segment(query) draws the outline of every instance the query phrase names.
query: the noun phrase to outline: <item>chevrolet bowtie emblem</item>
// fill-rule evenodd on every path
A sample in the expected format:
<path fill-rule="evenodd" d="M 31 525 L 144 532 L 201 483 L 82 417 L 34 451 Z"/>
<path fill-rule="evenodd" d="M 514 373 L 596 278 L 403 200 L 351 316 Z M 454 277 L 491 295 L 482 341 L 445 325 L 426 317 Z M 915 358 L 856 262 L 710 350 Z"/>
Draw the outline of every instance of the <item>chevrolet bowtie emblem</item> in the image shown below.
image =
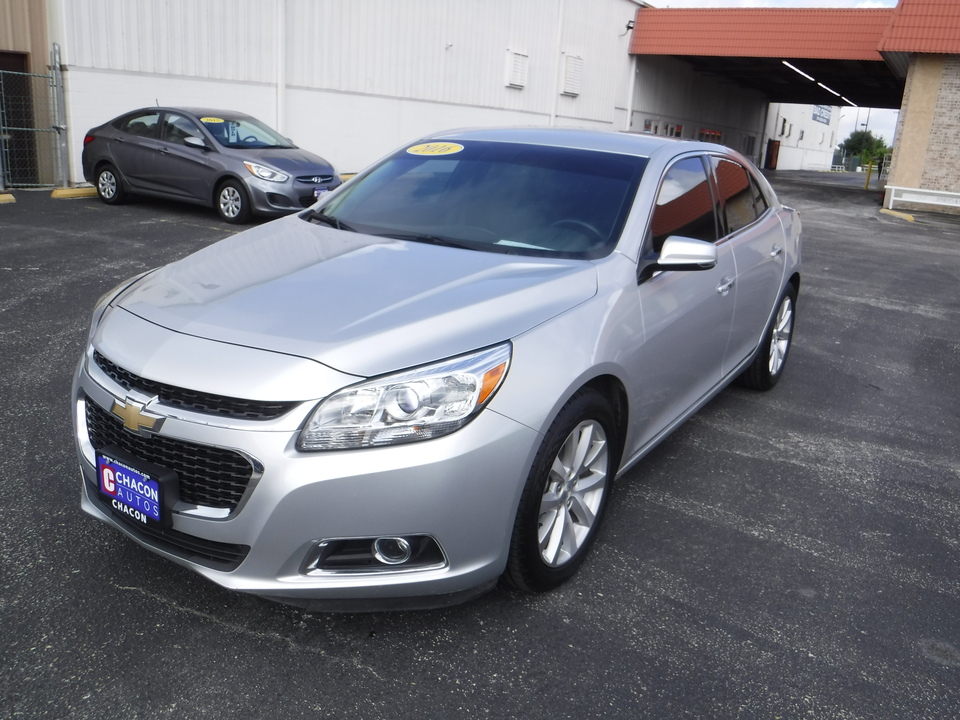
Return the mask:
<path fill-rule="evenodd" d="M 144 406 L 129 399 L 124 403 L 114 400 L 111 412 L 123 420 L 124 427 L 134 432 L 139 432 L 142 430 L 150 430 L 157 433 L 164 421 L 163 417 L 148 415 L 143 412 Z"/>

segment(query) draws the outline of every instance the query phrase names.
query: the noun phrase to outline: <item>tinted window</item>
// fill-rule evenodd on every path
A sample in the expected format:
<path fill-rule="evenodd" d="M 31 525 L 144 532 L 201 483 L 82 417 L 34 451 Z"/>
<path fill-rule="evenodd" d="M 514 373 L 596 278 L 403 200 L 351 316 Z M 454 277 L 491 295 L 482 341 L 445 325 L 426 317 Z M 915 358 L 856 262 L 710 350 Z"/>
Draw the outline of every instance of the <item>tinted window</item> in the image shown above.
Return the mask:
<path fill-rule="evenodd" d="M 646 163 L 644 158 L 601 152 L 511 143 L 467 142 L 460 144 L 426 144 L 395 153 L 366 176 L 351 182 L 322 211 L 356 230 L 370 234 L 428 240 L 422 236 L 451 240 L 477 249 L 533 255 L 561 255 L 569 257 L 599 257 L 609 253 L 615 246 Z M 423 154 L 425 149 L 445 145 L 444 154 Z"/>
<path fill-rule="evenodd" d="M 187 137 L 201 137 L 200 132 L 195 123 L 191 120 L 181 115 L 169 113 L 165 116 L 164 122 L 161 127 L 161 139 L 167 142 L 182 144 Z"/>
<path fill-rule="evenodd" d="M 746 169 L 737 163 L 725 159 L 713 158 L 714 169 L 722 204 L 727 233 L 733 233 L 756 220 L 767 208 L 766 202 L 756 183 L 750 176 Z"/>
<path fill-rule="evenodd" d="M 116 124 L 117 129 L 130 134 L 142 137 L 156 137 L 156 130 L 160 115 L 160 112 L 151 112 L 131 115 L 120 119 Z"/>
<path fill-rule="evenodd" d="M 659 252 L 665 239 L 672 234 L 711 242 L 717 241 L 716 225 L 713 201 L 706 172 L 702 161 L 698 156 L 676 162 L 667 172 L 660 187 L 652 218 L 653 249 Z"/>

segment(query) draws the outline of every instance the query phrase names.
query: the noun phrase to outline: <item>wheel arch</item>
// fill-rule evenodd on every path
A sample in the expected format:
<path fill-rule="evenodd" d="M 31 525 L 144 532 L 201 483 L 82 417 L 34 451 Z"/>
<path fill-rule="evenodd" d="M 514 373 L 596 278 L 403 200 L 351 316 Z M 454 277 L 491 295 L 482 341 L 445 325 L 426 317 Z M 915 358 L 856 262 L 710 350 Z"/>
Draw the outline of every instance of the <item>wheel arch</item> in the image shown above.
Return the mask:
<path fill-rule="evenodd" d="M 209 200 L 211 207 L 216 208 L 220 191 L 224 183 L 231 180 L 237 182 L 247 193 L 245 184 L 240 176 L 231 172 L 225 172 L 216 179 L 212 186 L 212 191 Z"/>
<path fill-rule="evenodd" d="M 570 394 L 570 398 L 582 390 L 593 390 L 609 400 L 616 425 L 616 436 L 615 459 L 618 469 L 622 458 L 629 425 L 629 407 L 627 391 L 621 380 L 613 374 L 603 374 L 595 377 L 584 383 Z"/>
<path fill-rule="evenodd" d="M 794 272 L 792 276 L 789 278 L 788 283 L 793 286 L 796 293 L 799 297 L 800 284 L 800 280 L 801 280 L 799 272 Z"/>
<path fill-rule="evenodd" d="M 115 161 L 108 157 L 102 157 L 96 161 L 93 167 L 93 184 L 96 185 L 99 175 L 105 166 L 111 166 L 115 172 L 117 178 L 124 183 L 124 190 L 128 185 L 125 176 Z"/>

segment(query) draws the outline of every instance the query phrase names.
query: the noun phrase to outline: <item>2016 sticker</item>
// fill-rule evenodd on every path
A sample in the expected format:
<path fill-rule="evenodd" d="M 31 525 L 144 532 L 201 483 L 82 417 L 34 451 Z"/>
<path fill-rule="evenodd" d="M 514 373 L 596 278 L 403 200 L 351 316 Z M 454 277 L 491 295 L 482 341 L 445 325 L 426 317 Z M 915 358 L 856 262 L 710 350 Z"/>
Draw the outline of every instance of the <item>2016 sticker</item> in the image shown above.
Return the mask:
<path fill-rule="evenodd" d="M 414 146 L 407 149 L 407 153 L 417 155 L 429 155 L 434 156 L 454 154 L 461 152 L 464 148 L 462 145 L 454 143 L 433 142 Z"/>
<path fill-rule="evenodd" d="M 222 123 L 225 121 L 221 118 L 209 117 L 203 117 L 200 122 L 207 123 Z"/>

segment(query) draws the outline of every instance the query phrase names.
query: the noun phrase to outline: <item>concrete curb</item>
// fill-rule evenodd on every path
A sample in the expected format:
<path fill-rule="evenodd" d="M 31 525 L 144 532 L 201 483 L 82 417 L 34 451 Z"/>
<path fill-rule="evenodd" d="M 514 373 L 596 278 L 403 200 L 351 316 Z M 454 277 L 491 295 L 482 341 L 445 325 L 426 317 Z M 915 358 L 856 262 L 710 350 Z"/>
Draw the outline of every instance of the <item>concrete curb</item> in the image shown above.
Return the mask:
<path fill-rule="evenodd" d="M 915 222 L 915 217 L 910 214 L 892 210 L 886 209 L 885 208 L 880 210 L 881 213 L 884 214 L 911 222 Z"/>
<path fill-rule="evenodd" d="M 77 188 L 59 188 L 52 191 L 51 197 L 58 199 L 88 198 L 97 196 L 96 189 L 91 187 L 79 187 Z"/>
<path fill-rule="evenodd" d="M 0 194 L 0 204 L 5 204 L 12 203 L 16 202 L 15 197 L 11 194 Z"/>

